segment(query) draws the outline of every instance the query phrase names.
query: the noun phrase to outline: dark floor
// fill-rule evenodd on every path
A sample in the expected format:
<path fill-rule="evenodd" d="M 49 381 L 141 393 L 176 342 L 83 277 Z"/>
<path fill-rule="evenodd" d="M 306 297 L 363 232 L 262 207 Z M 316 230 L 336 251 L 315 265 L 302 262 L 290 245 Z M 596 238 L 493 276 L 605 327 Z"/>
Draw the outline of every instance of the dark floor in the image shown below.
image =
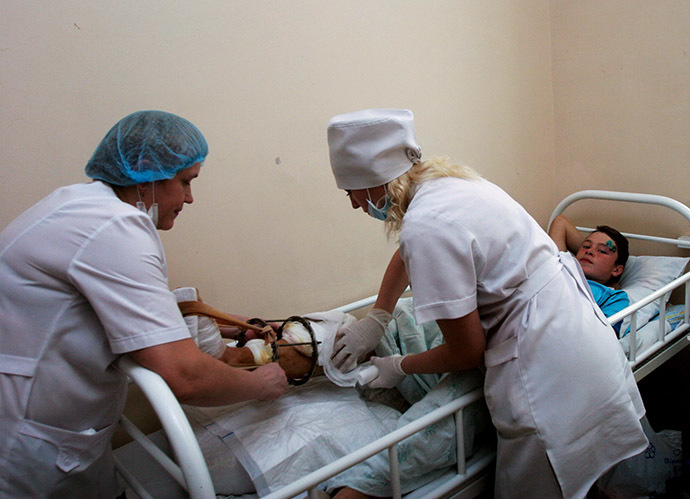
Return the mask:
<path fill-rule="evenodd" d="M 667 483 L 667 493 L 662 496 L 658 496 L 654 499 L 690 499 L 690 345 L 639 382 L 638 385 L 647 410 L 647 417 L 653 429 L 658 432 L 667 429 L 678 430 L 682 432 L 683 438 L 683 476 Z M 476 499 L 491 499 L 492 491 L 486 491 Z"/>
<path fill-rule="evenodd" d="M 668 499 L 685 498 L 690 498 L 690 345 L 639 382 L 638 385 L 647 410 L 647 417 L 653 429 L 657 432 L 666 429 L 681 430 L 683 439 L 683 476 L 667 485 L 668 493 L 663 497 Z"/>

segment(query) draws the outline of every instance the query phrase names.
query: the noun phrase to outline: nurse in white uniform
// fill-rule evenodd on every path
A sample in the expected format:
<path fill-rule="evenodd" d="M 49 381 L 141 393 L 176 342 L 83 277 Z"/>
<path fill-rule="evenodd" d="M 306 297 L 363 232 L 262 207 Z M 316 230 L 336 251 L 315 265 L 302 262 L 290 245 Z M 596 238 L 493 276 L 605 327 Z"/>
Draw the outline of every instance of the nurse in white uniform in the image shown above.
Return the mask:
<path fill-rule="evenodd" d="M 168 286 L 166 262 L 158 230 L 169 230 L 185 204 L 193 202 L 190 183 L 198 176 L 209 149 L 202 134 L 191 122 L 172 114 L 158 111 L 140 111 L 123 118 L 105 136 L 87 165 L 85 173 L 96 181 L 60 188 L 25 212 L 0 233 L 0 486 L 0 497 L 113 498 L 119 494 L 109 443 L 124 404 L 127 378 L 112 367 L 123 353 L 162 376 L 182 403 L 204 405 L 222 405 L 248 399 L 271 400 L 281 395 L 287 387 L 286 376 L 276 362 L 250 372 L 232 368 L 197 349 Z"/>
<path fill-rule="evenodd" d="M 617 463 L 644 450 L 647 444 L 640 422 L 645 411 L 631 371 L 615 335 L 591 297 L 578 265 L 569 254 L 559 253 L 554 243 L 519 204 L 471 169 L 450 164 L 446 159 L 421 160 L 421 150 L 416 140 L 412 113 L 407 110 L 371 109 L 335 116 L 328 125 L 328 135 L 331 165 L 338 187 L 347 191 L 354 209 L 361 207 L 367 214 L 385 221 L 389 234 L 399 233 L 399 246 L 384 275 L 379 297 L 370 314 L 337 334 L 333 360 L 343 370 L 348 370 L 372 351 L 381 337 L 397 299 L 409 283 L 412 290 L 416 322 L 438 321 L 446 343 L 421 354 L 372 359 L 380 373 L 370 387 L 393 387 L 409 373 L 437 373 L 485 367 L 485 396 L 498 436 L 495 496 L 503 498 L 551 497 L 583 498 L 597 479 Z"/>

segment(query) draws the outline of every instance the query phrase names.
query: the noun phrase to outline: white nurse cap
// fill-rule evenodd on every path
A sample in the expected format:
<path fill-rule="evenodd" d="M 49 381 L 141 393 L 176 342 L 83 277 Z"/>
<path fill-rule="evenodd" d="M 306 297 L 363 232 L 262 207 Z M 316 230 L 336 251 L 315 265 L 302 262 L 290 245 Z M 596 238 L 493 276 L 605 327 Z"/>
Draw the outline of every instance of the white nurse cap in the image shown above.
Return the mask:
<path fill-rule="evenodd" d="M 408 171 L 413 164 L 421 160 L 421 149 L 416 140 L 413 115 L 410 110 L 382 109 L 369 109 L 338 115 L 331 119 L 328 126 L 328 141 L 331 165 L 338 188 L 347 190 L 372 188 L 388 183 Z"/>

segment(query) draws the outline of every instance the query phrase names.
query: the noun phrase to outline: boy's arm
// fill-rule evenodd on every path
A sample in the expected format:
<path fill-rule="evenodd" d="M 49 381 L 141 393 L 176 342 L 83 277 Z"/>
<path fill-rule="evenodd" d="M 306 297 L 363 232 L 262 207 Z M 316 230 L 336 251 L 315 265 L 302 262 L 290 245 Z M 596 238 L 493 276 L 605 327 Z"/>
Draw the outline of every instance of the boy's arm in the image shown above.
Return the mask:
<path fill-rule="evenodd" d="M 553 221 L 549 230 L 549 235 L 556 244 L 560 251 L 569 251 L 576 254 L 585 239 L 585 238 L 575 226 L 563 215 L 558 215 Z"/>

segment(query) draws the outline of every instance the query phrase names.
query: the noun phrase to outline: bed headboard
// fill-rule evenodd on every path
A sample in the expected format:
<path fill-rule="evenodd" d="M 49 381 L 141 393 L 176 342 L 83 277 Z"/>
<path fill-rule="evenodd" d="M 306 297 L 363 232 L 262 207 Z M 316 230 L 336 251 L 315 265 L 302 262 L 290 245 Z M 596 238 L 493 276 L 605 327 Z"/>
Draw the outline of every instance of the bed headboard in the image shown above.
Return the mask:
<path fill-rule="evenodd" d="M 598 190 L 584 190 L 573 193 L 562 200 L 556 207 L 550 217 L 547 230 L 549 229 L 554 219 L 564 211 L 567 207 L 576 202 L 585 199 L 596 199 L 614 201 L 629 202 L 662 206 L 670 209 L 678 213 L 690 222 L 690 208 L 677 200 L 664 196 L 658 195 L 638 193 Z M 630 239 L 635 239 L 672 244 L 683 249 L 690 249 L 690 236 L 681 236 L 675 239 L 631 233 L 622 232 L 623 235 Z M 595 230 L 594 228 L 582 227 L 576 227 L 582 231 L 591 232 Z"/>

